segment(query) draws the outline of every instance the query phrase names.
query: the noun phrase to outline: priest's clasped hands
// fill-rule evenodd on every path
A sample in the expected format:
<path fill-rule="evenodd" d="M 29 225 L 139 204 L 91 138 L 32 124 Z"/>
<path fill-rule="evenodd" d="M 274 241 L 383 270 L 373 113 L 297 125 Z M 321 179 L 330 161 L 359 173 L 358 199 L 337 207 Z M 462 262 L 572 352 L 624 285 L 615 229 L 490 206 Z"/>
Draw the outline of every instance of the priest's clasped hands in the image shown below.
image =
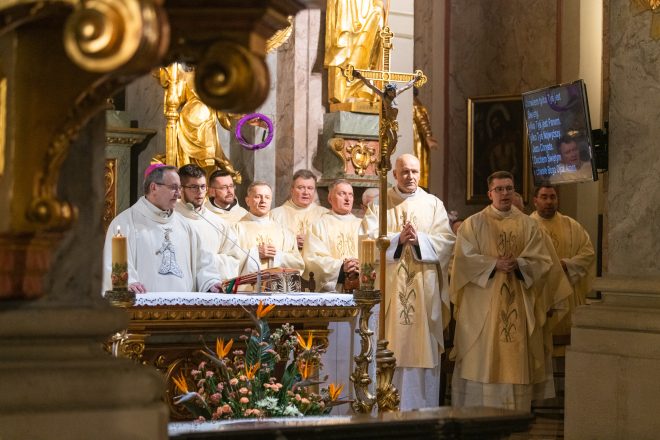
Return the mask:
<path fill-rule="evenodd" d="M 399 244 L 403 245 L 408 244 L 414 245 L 418 245 L 418 236 L 414 225 L 410 221 L 406 221 L 403 226 L 402 230 L 399 237 Z"/>
<path fill-rule="evenodd" d="M 514 272 L 518 268 L 518 264 L 516 258 L 512 256 L 504 257 L 506 256 L 501 256 L 497 259 L 495 268 L 499 271 L 506 273 Z"/>
<path fill-rule="evenodd" d="M 348 258 L 343 260 L 343 263 L 342 268 L 343 272 L 348 273 L 359 272 L 359 263 L 358 259 L 354 258 Z"/>
<path fill-rule="evenodd" d="M 274 258 L 276 255 L 277 250 L 275 246 L 270 244 L 260 244 L 258 246 L 259 258 L 262 260 L 266 260 Z"/>

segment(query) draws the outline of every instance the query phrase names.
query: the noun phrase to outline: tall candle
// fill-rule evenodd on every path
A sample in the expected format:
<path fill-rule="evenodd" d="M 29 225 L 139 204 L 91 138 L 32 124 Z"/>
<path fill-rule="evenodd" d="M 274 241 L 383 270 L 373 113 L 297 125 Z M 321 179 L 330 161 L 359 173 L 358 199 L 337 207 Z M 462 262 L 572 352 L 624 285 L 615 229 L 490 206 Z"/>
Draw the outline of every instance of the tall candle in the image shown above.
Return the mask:
<path fill-rule="evenodd" d="M 127 238 L 121 234 L 120 228 L 118 225 L 116 234 L 112 238 L 112 270 L 111 274 L 112 290 L 126 290 L 127 288 L 128 275 L 127 270 Z"/>
<path fill-rule="evenodd" d="M 376 243 L 375 240 L 365 236 L 360 242 L 359 247 L 358 257 L 360 265 L 360 288 L 363 290 L 373 290 L 374 288 L 376 275 L 375 268 Z"/>
<path fill-rule="evenodd" d="M 368 237 L 363 239 L 360 243 L 359 252 L 358 258 L 361 264 L 375 264 L 375 240 Z"/>

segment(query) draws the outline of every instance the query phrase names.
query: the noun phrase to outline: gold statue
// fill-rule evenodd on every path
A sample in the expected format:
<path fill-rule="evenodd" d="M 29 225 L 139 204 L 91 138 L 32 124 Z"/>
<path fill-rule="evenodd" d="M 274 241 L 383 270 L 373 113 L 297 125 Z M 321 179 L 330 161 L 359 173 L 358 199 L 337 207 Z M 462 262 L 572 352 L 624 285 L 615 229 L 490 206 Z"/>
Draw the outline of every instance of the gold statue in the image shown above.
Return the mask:
<path fill-rule="evenodd" d="M 377 97 L 359 81 L 348 85 L 340 67 L 351 64 L 357 69 L 375 69 L 381 64 L 381 45 L 380 30 L 384 24 L 384 10 L 382 0 L 328 0 L 326 14 L 326 27 L 324 67 L 328 68 L 328 96 L 330 104 L 330 111 L 344 110 L 378 112 Z"/>
<path fill-rule="evenodd" d="M 432 133 L 431 124 L 426 107 L 422 103 L 418 96 L 418 90 L 416 87 L 413 91 L 414 95 L 413 100 L 413 152 L 420 162 L 420 180 L 419 185 L 428 189 L 428 178 L 430 171 L 430 150 L 437 148 L 438 144 Z"/>
<path fill-rule="evenodd" d="M 201 101 L 194 88 L 194 69 L 179 63 L 175 63 L 160 69 L 159 73 L 161 86 L 165 88 L 164 105 L 164 112 L 167 120 L 166 135 L 166 148 L 165 163 L 179 167 L 189 163 L 197 164 L 208 172 L 220 168 L 230 173 L 236 183 L 241 183 L 241 178 L 240 172 L 236 171 L 224 153 L 218 137 L 218 123 L 227 130 L 231 130 L 232 118 L 230 114 L 211 109 Z"/>

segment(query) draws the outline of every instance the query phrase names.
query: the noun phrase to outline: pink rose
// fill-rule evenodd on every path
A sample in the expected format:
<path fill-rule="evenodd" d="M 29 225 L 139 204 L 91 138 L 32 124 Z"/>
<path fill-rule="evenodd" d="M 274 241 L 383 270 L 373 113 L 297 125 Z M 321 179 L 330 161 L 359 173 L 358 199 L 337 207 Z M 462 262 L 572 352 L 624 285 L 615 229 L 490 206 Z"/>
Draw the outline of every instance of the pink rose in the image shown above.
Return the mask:
<path fill-rule="evenodd" d="M 249 403 L 249 399 L 246 397 L 241 397 L 239 401 L 241 404 L 245 404 Z"/>
<path fill-rule="evenodd" d="M 226 404 L 221 407 L 221 409 L 223 414 L 231 414 L 233 412 L 231 408 L 228 404 Z"/>
<path fill-rule="evenodd" d="M 301 401 L 302 404 L 306 405 L 310 403 L 310 401 L 306 398 L 302 398 Z"/>
<path fill-rule="evenodd" d="M 236 378 L 232 378 L 231 380 L 230 378 L 229 384 L 232 386 L 236 386 L 238 383 L 238 379 Z"/>
<path fill-rule="evenodd" d="M 248 393 L 248 389 L 246 387 L 242 387 L 239 389 L 239 393 L 244 395 Z"/>
<path fill-rule="evenodd" d="M 206 377 L 208 378 L 213 377 L 214 373 L 215 372 L 208 370 L 210 371 L 206 371 Z"/>

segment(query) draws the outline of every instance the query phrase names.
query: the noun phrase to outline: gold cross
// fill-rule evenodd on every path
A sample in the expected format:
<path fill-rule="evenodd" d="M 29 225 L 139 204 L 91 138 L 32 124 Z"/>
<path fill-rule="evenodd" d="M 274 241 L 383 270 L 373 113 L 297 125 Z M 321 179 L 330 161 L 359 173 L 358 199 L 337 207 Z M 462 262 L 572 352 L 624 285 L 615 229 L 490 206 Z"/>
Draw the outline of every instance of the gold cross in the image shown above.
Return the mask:
<path fill-rule="evenodd" d="M 420 77 L 415 83 L 415 87 L 421 87 L 427 82 L 427 78 L 420 69 L 413 74 L 396 72 L 390 72 L 390 54 L 393 46 L 392 43 L 393 34 L 388 26 L 385 26 L 380 33 L 382 43 L 383 65 L 383 70 L 359 70 L 365 79 L 370 79 L 378 81 L 382 89 L 383 82 L 407 82 L 418 76 Z M 353 75 L 355 69 L 353 65 L 348 64 L 342 68 L 342 72 L 350 83 L 355 79 Z"/>

